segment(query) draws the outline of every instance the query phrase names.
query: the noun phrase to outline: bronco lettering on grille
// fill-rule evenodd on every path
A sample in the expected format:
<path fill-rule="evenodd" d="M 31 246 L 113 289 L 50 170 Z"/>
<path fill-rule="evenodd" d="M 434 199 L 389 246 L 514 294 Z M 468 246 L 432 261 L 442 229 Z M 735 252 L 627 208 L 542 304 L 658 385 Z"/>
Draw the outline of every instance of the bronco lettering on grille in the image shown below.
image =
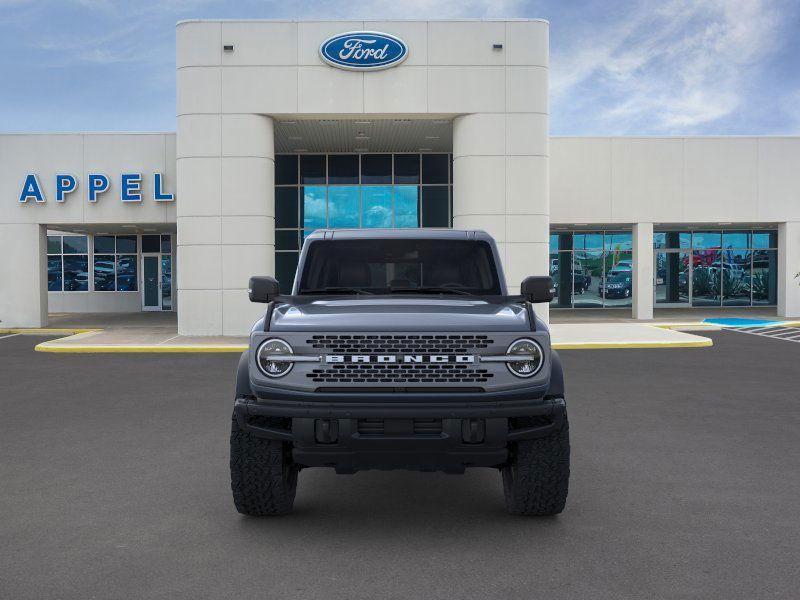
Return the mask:
<path fill-rule="evenodd" d="M 400 363 L 406 364 L 427 363 L 439 364 L 454 363 L 474 363 L 475 359 L 474 355 L 430 355 L 425 354 L 413 355 L 395 355 L 391 354 L 381 355 L 361 355 L 357 354 L 349 355 L 338 355 L 325 355 L 325 362 L 329 364 L 344 363 L 367 363 L 393 364 Z"/>

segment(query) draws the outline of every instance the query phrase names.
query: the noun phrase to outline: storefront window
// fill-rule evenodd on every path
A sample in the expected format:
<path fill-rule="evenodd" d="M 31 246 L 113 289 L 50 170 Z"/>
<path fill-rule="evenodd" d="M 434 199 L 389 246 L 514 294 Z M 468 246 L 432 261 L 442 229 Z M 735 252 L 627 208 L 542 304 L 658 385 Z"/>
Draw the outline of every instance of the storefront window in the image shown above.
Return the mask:
<path fill-rule="evenodd" d="M 283 293 L 290 291 L 299 252 L 303 239 L 318 228 L 383 228 L 450 227 L 452 223 L 452 184 L 451 155 L 408 153 L 396 154 L 382 154 L 277 155 L 275 161 L 275 225 L 276 269 Z"/>
<path fill-rule="evenodd" d="M 137 236 L 133 235 L 106 236 L 94 236 L 93 278 L 94 282 L 94 291 L 108 291 L 115 292 L 138 291 L 137 262 L 138 251 Z M 163 243 L 163 238 L 167 238 L 167 246 L 169 246 L 169 235 L 142 235 L 142 252 L 160 253 Z"/>
<path fill-rule="evenodd" d="M 553 278 L 556 293 L 551 305 L 555 308 L 599 308 L 630 307 L 632 302 L 632 274 L 633 262 L 631 233 L 616 231 L 575 231 L 550 234 L 550 273 Z"/>
<path fill-rule="evenodd" d="M 708 307 L 729 306 L 776 305 L 777 296 L 777 232 L 773 230 L 711 230 L 690 232 L 658 232 L 654 233 L 655 261 L 655 300 L 657 305 L 668 306 L 699 306 Z M 676 248 L 687 248 L 680 251 L 669 251 Z"/>
<path fill-rule="evenodd" d="M 89 291 L 88 251 L 88 236 L 82 235 L 47 235 L 48 291 Z"/>

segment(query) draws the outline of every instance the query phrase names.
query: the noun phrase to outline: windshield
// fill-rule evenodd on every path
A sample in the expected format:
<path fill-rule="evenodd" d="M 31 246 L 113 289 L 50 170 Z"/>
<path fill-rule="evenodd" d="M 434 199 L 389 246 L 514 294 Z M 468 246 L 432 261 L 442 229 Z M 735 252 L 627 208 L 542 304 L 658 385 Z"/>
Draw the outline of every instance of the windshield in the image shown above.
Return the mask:
<path fill-rule="evenodd" d="M 490 244 L 483 241 L 415 239 L 372 240 L 333 240 L 315 241 L 309 246 L 298 289 L 300 294 L 341 293 L 367 293 L 378 294 L 401 293 L 438 293 L 496 295 L 502 294 Z"/>

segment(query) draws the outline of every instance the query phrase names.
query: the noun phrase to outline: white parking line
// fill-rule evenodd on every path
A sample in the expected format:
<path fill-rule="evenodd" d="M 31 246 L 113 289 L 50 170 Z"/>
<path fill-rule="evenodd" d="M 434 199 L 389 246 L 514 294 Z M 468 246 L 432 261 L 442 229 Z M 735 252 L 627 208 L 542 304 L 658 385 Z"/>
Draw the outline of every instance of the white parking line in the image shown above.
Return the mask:
<path fill-rule="evenodd" d="M 15 334 L 11 334 L 0 336 L 0 340 L 13 337 L 20 335 L 22 335 L 19 333 L 13 333 Z"/>
<path fill-rule="evenodd" d="M 737 327 L 725 328 L 729 331 L 733 331 L 763 337 L 800 343 L 800 328 L 796 327 L 788 327 L 775 326 L 771 327 L 761 327 L 745 328 Z"/>

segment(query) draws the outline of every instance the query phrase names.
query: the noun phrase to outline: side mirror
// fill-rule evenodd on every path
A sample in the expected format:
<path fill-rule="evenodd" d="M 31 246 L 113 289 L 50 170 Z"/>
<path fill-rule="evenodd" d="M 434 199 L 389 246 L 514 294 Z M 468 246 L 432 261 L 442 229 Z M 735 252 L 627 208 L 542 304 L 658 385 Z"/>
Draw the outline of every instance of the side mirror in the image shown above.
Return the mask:
<path fill-rule="evenodd" d="M 521 293 L 526 300 L 533 303 L 543 303 L 552 301 L 555 295 L 555 290 L 552 278 L 549 276 L 529 276 L 522 281 L 521 288 Z"/>
<path fill-rule="evenodd" d="M 266 303 L 271 302 L 279 293 L 279 283 L 274 277 L 266 276 L 254 276 L 249 279 L 248 290 L 250 302 Z"/>

